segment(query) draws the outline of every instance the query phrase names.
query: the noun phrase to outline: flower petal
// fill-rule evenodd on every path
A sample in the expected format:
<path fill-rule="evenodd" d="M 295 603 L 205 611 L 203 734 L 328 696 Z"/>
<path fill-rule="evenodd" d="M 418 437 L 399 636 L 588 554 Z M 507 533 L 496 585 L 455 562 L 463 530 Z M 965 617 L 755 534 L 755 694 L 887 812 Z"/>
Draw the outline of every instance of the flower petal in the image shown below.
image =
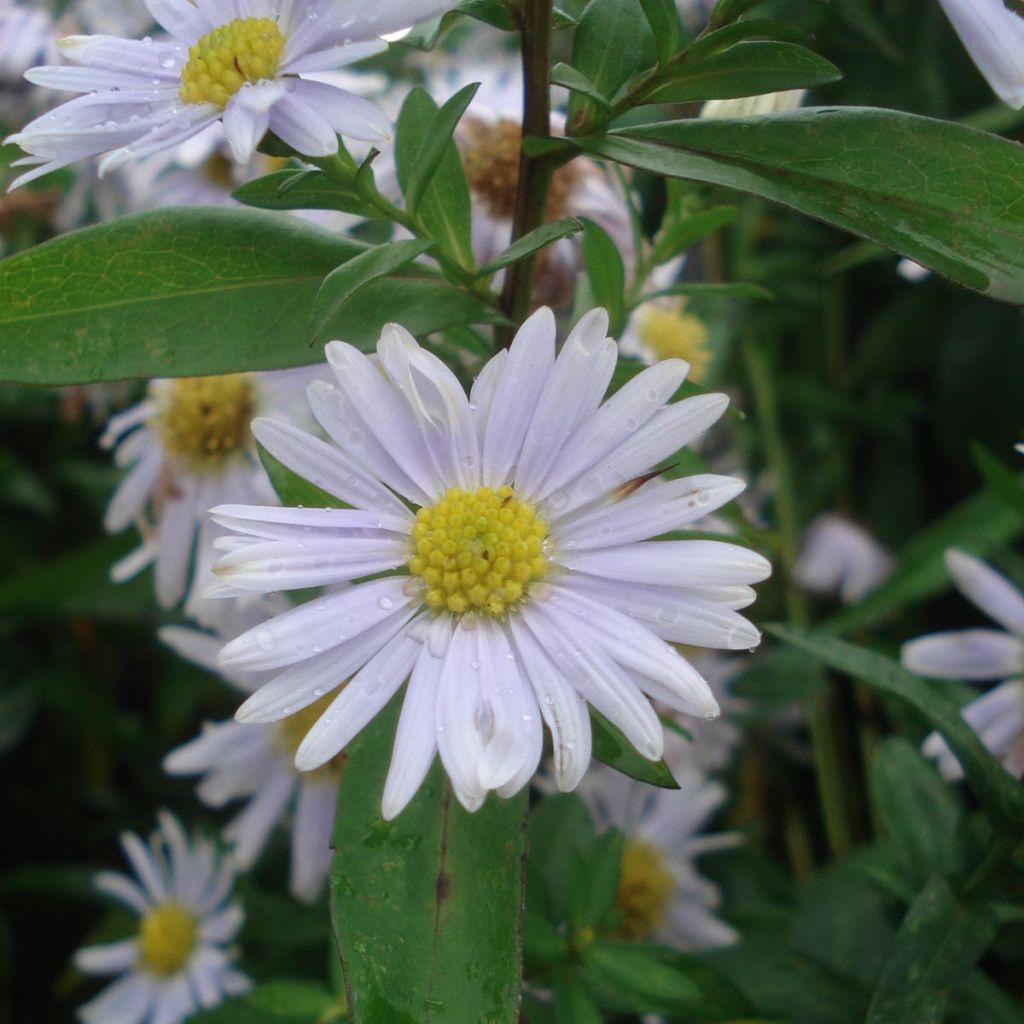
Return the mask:
<path fill-rule="evenodd" d="M 901 660 L 905 668 L 916 674 L 930 677 L 961 680 L 1004 679 L 1019 672 L 1024 664 L 1024 642 L 1012 635 L 991 629 L 975 629 L 932 634 L 904 644 L 901 650 Z"/>
<path fill-rule="evenodd" d="M 994 620 L 1019 637 L 1024 638 L 1024 596 L 1012 583 L 981 560 L 957 550 L 948 550 L 945 555 L 945 564 L 957 587 L 964 595 Z"/>

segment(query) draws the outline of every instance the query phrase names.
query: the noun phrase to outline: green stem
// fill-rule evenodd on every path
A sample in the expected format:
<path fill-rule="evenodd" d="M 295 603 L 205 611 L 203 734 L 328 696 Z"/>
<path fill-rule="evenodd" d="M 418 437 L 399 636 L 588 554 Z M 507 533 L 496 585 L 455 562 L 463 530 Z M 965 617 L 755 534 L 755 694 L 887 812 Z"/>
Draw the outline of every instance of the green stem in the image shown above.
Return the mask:
<path fill-rule="evenodd" d="M 786 606 L 789 620 L 799 626 L 807 626 L 811 620 L 805 596 L 792 578 L 799 545 L 800 525 L 794 481 L 783 438 L 771 368 L 763 344 L 758 344 L 748 331 L 742 339 L 741 346 L 768 461 L 776 481 L 775 503 L 780 535 L 780 557 Z M 807 711 L 822 809 L 829 846 L 834 856 L 839 857 L 849 850 L 851 844 L 839 751 L 833 731 L 830 712 L 831 702 L 828 688 L 810 701 Z"/>
<path fill-rule="evenodd" d="M 429 254 L 441 267 L 445 274 L 491 306 L 497 306 L 497 299 L 493 292 L 471 272 L 437 245 Z M 432 237 L 419 220 L 373 188 L 362 191 L 362 197 L 368 205 L 383 217 L 405 228 L 416 237 L 428 240 Z M 357 167 L 347 154 L 340 151 L 337 155 L 311 161 L 331 179 L 350 188 L 355 187 Z"/>
<path fill-rule="evenodd" d="M 521 18 L 521 36 L 524 91 L 524 109 L 522 137 L 546 138 L 550 136 L 550 92 L 552 0 L 524 0 Z M 542 225 L 547 211 L 549 190 L 555 166 L 553 161 L 544 157 L 532 158 L 521 149 L 511 243 Z M 496 341 L 501 348 L 510 345 L 515 329 L 529 312 L 538 255 L 534 254 L 508 267 L 501 297 L 501 308 L 514 326 L 497 331 Z"/>

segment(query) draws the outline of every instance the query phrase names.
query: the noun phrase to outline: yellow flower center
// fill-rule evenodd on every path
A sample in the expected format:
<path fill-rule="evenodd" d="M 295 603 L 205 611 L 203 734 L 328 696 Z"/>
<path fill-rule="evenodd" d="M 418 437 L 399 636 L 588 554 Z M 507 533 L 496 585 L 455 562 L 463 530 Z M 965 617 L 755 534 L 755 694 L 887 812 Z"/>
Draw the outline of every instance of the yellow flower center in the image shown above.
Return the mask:
<path fill-rule="evenodd" d="M 491 122 L 471 116 L 465 119 L 461 151 L 467 182 L 471 190 L 485 202 L 492 216 L 496 218 L 510 218 L 514 212 L 519 174 L 521 131 L 519 124 L 510 120 Z M 566 215 L 569 196 L 579 179 L 578 172 L 572 164 L 567 164 L 555 171 L 551 184 L 547 214 L 548 220 L 556 220 Z"/>
<path fill-rule="evenodd" d="M 450 488 L 434 506 L 418 510 L 412 533 L 414 553 L 408 564 L 412 574 L 421 578 L 427 586 L 425 601 L 430 608 L 460 614 L 473 611 L 498 617 L 524 597 L 528 584 L 545 577 L 549 565 L 542 551 L 548 532 L 547 524 L 530 505 L 517 499 L 512 488 L 506 485 L 495 490 L 486 486 L 470 492 Z"/>
<path fill-rule="evenodd" d="M 195 948 L 197 935 L 197 925 L 194 916 L 178 905 L 167 904 L 153 909 L 143 916 L 139 937 L 142 965 L 152 973 L 162 977 L 173 975 L 184 967 Z"/>
<path fill-rule="evenodd" d="M 651 843 L 636 839 L 628 839 L 624 842 L 616 907 L 623 915 L 615 933 L 621 937 L 633 940 L 646 940 L 652 938 L 664 922 L 676 880 L 665 866 L 662 854 Z"/>
<path fill-rule="evenodd" d="M 700 317 L 685 312 L 682 304 L 672 307 L 662 306 L 652 302 L 642 307 L 637 313 L 640 337 L 643 344 L 659 360 L 678 358 L 686 360 L 691 366 L 689 377 L 693 382 L 700 382 L 706 373 L 711 360 L 711 355 L 708 349 L 708 331 Z"/>
<path fill-rule="evenodd" d="M 313 703 L 281 720 L 275 724 L 276 738 L 279 748 L 292 758 L 310 730 L 337 695 L 337 690 L 326 694 Z M 344 753 L 340 753 L 319 768 L 313 771 L 302 773 L 306 780 L 316 777 L 337 777 L 345 757 Z"/>
<path fill-rule="evenodd" d="M 189 59 L 182 73 L 180 95 L 183 102 L 195 104 L 211 103 L 222 108 L 247 82 L 252 84 L 275 76 L 285 40 L 275 21 L 269 18 L 245 18 L 234 20 L 213 30 L 198 40 L 189 50 Z"/>
<path fill-rule="evenodd" d="M 165 450 L 195 472 L 201 473 L 219 470 L 227 459 L 237 452 L 245 449 L 250 439 L 250 424 L 254 412 L 255 394 L 251 377 L 247 373 L 209 377 L 183 378 L 173 381 L 161 395 L 161 407 L 158 420 L 158 428 Z"/>

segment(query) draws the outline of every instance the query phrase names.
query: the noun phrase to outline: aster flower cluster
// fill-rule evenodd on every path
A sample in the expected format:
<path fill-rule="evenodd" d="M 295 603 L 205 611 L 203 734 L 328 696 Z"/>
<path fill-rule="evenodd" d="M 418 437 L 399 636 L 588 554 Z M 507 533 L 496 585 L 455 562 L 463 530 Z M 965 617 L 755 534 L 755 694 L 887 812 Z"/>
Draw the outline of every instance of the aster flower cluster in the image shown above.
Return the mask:
<path fill-rule="evenodd" d="M 0 417 L 22 427 L 0 458 L 0 521 L 20 542 L 4 559 L 0 756 L 11 757 L 13 820 L 42 813 L 68 856 L 0 873 L 0 896 L 19 936 L 22 891 L 97 899 L 104 911 L 67 919 L 60 983 L 35 985 L 37 957 L 12 947 L 18 1019 L 141 1024 L 210 1020 L 636 1022 L 783 1020 L 834 1023 L 1013 1020 L 1021 996 L 999 927 L 1018 921 L 1019 826 L 1024 820 L 1024 599 L 1020 587 L 1020 425 L 1001 397 L 1020 362 L 935 344 L 963 286 L 1024 303 L 1016 205 L 1024 176 L 1014 144 L 936 117 L 947 97 L 911 89 L 876 111 L 796 29 L 747 4 L 437 0 L 0 0 L 0 121 L 6 133 L 0 206 Z M 942 0 L 930 25 L 973 78 L 1011 108 L 1024 105 L 1024 12 L 999 0 Z M 917 83 L 940 80 L 896 17 L 814 11 L 821 46 L 851 30 Z M 866 240 L 854 245 L 793 225 L 794 209 Z M 971 301 L 977 336 L 1013 328 Z M 953 491 L 974 473 L 985 483 L 949 512 Z M 968 415 L 949 394 L 980 379 Z M 968 419 L 979 444 L 950 455 Z M 971 626 L 956 590 L 992 622 Z M 940 972 L 925 934 L 947 936 Z M 971 121 L 1005 126 L 1009 113 L 986 110 Z M 128 873 L 88 868 L 122 856 Z M 38 570 L 65 535 L 70 552 Z"/>

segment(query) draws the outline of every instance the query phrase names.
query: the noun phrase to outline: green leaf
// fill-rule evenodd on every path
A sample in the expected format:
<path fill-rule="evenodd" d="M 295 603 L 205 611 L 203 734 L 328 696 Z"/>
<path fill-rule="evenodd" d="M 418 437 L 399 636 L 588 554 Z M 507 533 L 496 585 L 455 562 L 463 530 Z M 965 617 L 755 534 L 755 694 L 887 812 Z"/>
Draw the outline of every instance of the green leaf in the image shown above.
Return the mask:
<path fill-rule="evenodd" d="M 912 675 L 890 659 L 880 654 L 829 636 L 775 623 L 764 628 L 775 637 L 811 655 L 830 667 L 862 681 L 883 692 L 899 698 L 911 706 L 934 728 L 941 732 L 959 761 L 979 802 L 995 822 L 1024 823 L 1024 791 L 982 744 L 975 733 L 962 719 L 959 708 L 943 687 Z"/>
<path fill-rule="evenodd" d="M 939 775 L 935 768 L 911 744 L 899 737 L 888 737 L 875 748 L 871 768 L 873 799 L 880 821 L 894 843 L 896 852 L 911 883 L 919 890 L 933 876 L 947 876 L 955 869 L 960 840 L 964 826 L 962 809 L 951 787 Z"/>
<path fill-rule="evenodd" d="M 664 66 L 675 56 L 680 44 L 682 29 L 675 0 L 640 0 L 654 39 L 659 64 Z"/>
<path fill-rule="evenodd" d="M 593 945 L 583 955 L 583 966 L 590 990 L 602 1009 L 626 1013 L 659 1013 L 677 1015 L 693 1022 L 718 1021 L 734 1021 L 749 1014 L 750 1008 L 745 998 L 733 984 L 706 963 L 673 949 L 629 943 L 600 942 Z"/>
<path fill-rule="evenodd" d="M 529 829 L 529 864 L 531 875 L 528 890 L 529 899 L 540 889 L 548 919 L 557 924 L 568 919 L 570 908 L 570 892 L 575 852 L 587 849 L 595 840 L 594 826 L 588 810 L 580 798 L 574 794 L 559 793 L 541 800 L 531 811 Z"/>
<path fill-rule="evenodd" d="M 474 83 L 463 88 L 448 99 L 436 113 L 427 127 L 424 138 L 403 189 L 409 212 L 415 214 L 426 191 L 447 152 L 457 125 L 479 88 L 479 83 Z"/>
<path fill-rule="evenodd" d="M 386 823 L 379 812 L 399 706 L 399 696 L 348 746 L 342 770 L 333 845 L 336 851 L 331 878 L 331 914 L 350 998 L 352 1024 L 466 1024 L 517 1024 L 520 968 L 521 906 L 526 790 L 506 801 L 492 794 L 476 814 L 468 814 L 453 797 L 440 764 L 436 762 L 416 797 L 394 821 Z"/>
<path fill-rule="evenodd" d="M 594 709 L 589 708 L 592 733 L 592 754 L 594 758 L 639 781 L 663 788 L 672 789 L 679 788 L 664 760 L 650 761 L 640 755 L 617 728 L 607 719 Z"/>
<path fill-rule="evenodd" d="M 972 457 L 977 468 L 994 494 L 1000 498 L 1008 508 L 1015 512 L 1019 517 L 1024 518 L 1024 481 L 1019 474 L 1014 472 L 982 445 L 976 443 L 971 446 Z"/>
<path fill-rule="evenodd" d="M 210 1010 L 196 1014 L 188 1019 L 204 1024 L 318 1024 L 322 1020 L 335 1019 L 327 1015 L 333 1008 L 342 1009 L 339 1000 L 324 989 L 304 981 L 276 980 L 257 985 L 244 996 L 226 1002 Z"/>
<path fill-rule="evenodd" d="M 320 357 L 309 349 L 306 324 L 310 307 L 324 277 L 336 267 L 364 251 L 364 246 L 293 218 L 247 209 L 195 207 L 141 213 L 67 234 L 27 252 L 0 261 L 0 379 L 54 385 L 118 379 L 212 374 L 305 365 Z"/>
<path fill-rule="evenodd" d="M 233 194 L 233 198 L 247 206 L 274 211 L 310 210 L 330 210 L 368 217 L 379 216 L 355 190 L 347 188 L 318 170 L 285 169 L 273 172 L 242 185 Z"/>
<path fill-rule="evenodd" d="M 518 239 L 495 259 L 478 270 L 477 277 L 485 277 L 536 252 L 559 239 L 571 237 L 583 230 L 584 226 L 580 221 L 573 218 L 565 218 L 544 224 Z"/>
<path fill-rule="evenodd" d="M 551 71 L 550 80 L 552 84 L 559 85 L 578 93 L 592 101 L 604 112 L 609 106 L 607 98 L 601 94 L 587 76 L 578 70 L 564 63 L 556 63 Z"/>
<path fill-rule="evenodd" d="M 27 731 L 34 717 L 37 704 L 32 683 L 22 682 L 14 683 L 7 681 L 0 681 L 0 755 L 5 754 L 16 746 Z"/>
<path fill-rule="evenodd" d="M 920 532 L 898 555 L 895 568 L 888 580 L 856 605 L 840 612 L 824 625 L 823 632 L 840 634 L 874 623 L 884 616 L 942 592 L 952 585 L 943 560 L 945 549 L 952 547 L 961 547 L 982 556 L 1019 535 L 1024 526 L 1019 518 L 993 493 L 984 491 L 964 501 Z"/>
<path fill-rule="evenodd" d="M 733 298 L 763 300 L 775 300 L 772 292 L 760 285 L 749 282 L 716 283 L 688 282 L 644 294 L 641 301 L 645 301 L 664 296 L 701 296 L 718 299 Z"/>
<path fill-rule="evenodd" d="M 955 897 L 945 881 L 935 880 L 918 897 L 910 908 L 898 934 L 868 1010 L 865 1024 L 940 1024 L 945 1020 L 948 1003 L 960 983 L 990 943 L 995 933 L 995 918 L 985 907 L 962 902 Z"/>
<path fill-rule="evenodd" d="M 509 4 L 502 0 L 463 0 L 456 9 L 457 13 L 463 14 L 502 30 L 514 32 L 517 28 L 517 23 L 511 12 Z"/>
<path fill-rule="evenodd" d="M 138 537 L 123 535 L 103 539 L 61 554 L 49 561 L 38 562 L 22 572 L 0 583 L 0 615 L 55 617 L 82 615 L 103 619 L 121 619 L 134 620 L 156 615 L 149 573 L 142 573 L 123 583 L 115 583 L 110 578 L 111 567 L 140 544 Z"/>
<path fill-rule="evenodd" d="M 595 306 L 604 306 L 608 312 L 610 321 L 609 330 L 612 336 L 617 337 L 623 324 L 624 312 L 625 270 L 622 257 L 617 246 L 606 231 L 596 222 L 588 218 L 581 218 L 584 226 L 582 251 Z"/>
<path fill-rule="evenodd" d="M 609 100 L 630 79 L 644 68 L 653 65 L 655 58 L 654 42 L 647 19 L 639 0 L 591 0 L 584 12 L 573 37 L 572 66 L 590 82 L 598 94 Z M 582 99 L 578 93 L 570 98 L 569 113 L 570 124 L 582 116 L 600 115 L 601 111 L 591 102 Z"/>
<path fill-rule="evenodd" d="M 310 331 L 314 342 L 321 341 L 326 330 L 332 323 L 339 322 L 339 318 L 355 294 L 371 282 L 387 276 L 399 269 L 408 265 L 434 245 L 433 241 L 405 240 L 379 245 L 342 264 L 325 279 L 316 297 L 310 320 Z"/>
<path fill-rule="evenodd" d="M 603 1018 L 599 1010 L 582 984 L 575 975 L 568 972 L 560 972 L 555 979 L 553 990 L 555 1005 L 554 1024 L 602 1024 Z"/>
<path fill-rule="evenodd" d="M 765 118 L 690 120 L 628 127 L 603 135 L 570 140 L 587 152 L 656 173 L 730 187 L 767 198 L 893 249 L 965 286 L 1006 301 L 1024 301 L 1024 208 L 1015 200 L 1024 190 L 1024 165 L 1018 144 L 959 125 L 894 111 L 853 108 L 811 108 Z"/>
<path fill-rule="evenodd" d="M 570 918 L 573 925 L 580 928 L 594 928 L 606 920 L 613 910 L 618 895 L 623 851 L 624 836 L 618 829 L 612 828 L 605 832 L 589 845 L 575 848 L 571 858 L 572 869 L 569 876 Z"/>
<path fill-rule="evenodd" d="M 737 206 L 721 205 L 712 207 L 678 221 L 665 224 L 655 238 L 652 248 L 651 258 L 654 263 L 659 264 L 666 262 L 708 235 L 735 220 L 738 210 Z"/>
<path fill-rule="evenodd" d="M 417 208 L 417 216 L 427 231 L 455 260 L 469 270 L 474 266 L 470 230 L 470 197 L 462 165 L 455 143 L 449 138 L 444 146 L 435 171 L 428 182 L 423 185 Z M 435 142 L 427 132 L 439 112 L 436 103 L 421 86 L 411 90 L 402 107 L 396 128 L 395 159 L 399 183 L 406 197 L 422 157 L 430 156 Z"/>
<path fill-rule="evenodd" d="M 734 98 L 818 86 L 839 80 L 842 76 L 838 68 L 809 49 L 789 42 L 767 41 L 744 41 L 696 62 L 683 64 L 645 97 L 644 103 L 692 102 L 718 98 Z"/>

